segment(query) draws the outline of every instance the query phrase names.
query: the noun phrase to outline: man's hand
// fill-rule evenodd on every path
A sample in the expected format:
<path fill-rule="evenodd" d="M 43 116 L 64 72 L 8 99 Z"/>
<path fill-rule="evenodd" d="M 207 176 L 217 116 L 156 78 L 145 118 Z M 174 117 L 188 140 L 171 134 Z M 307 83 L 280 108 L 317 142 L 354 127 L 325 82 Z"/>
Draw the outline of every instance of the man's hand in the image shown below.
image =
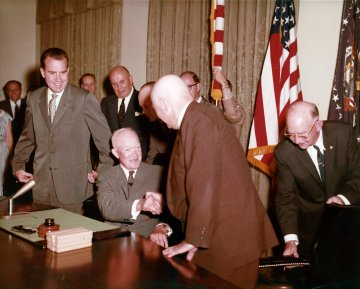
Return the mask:
<path fill-rule="evenodd" d="M 147 211 L 153 214 L 154 215 L 158 215 L 162 213 L 162 196 L 160 193 L 152 192 L 147 192 L 144 197 L 138 202 L 136 209 L 138 211 Z"/>
<path fill-rule="evenodd" d="M 99 174 L 95 171 L 93 169 L 91 173 L 88 173 L 88 181 L 91 183 L 95 183 L 97 179 L 98 175 Z"/>
<path fill-rule="evenodd" d="M 345 205 L 345 204 L 341 198 L 337 196 L 332 196 L 334 197 L 330 197 L 327 201 L 326 203 L 328 204 L 332 204 L 333 203 L 341 205 Z"/>
<path fill-rule="evenodd" d="M 163 251 L 163 255 L 167 257 L 172 257 L 179 254 L 185 253 L 187 252 L 186 260 L 190 262 L 193 258 L 197 250 L 198 249 L 194 246 L 185 242 L 186 241 L 183 241 L 177 245 L 170 247 L 164 250 Z"/>
<path fill-rule="evenodd" d="M 213 70 L 214 77 L 217 82 L 221 85 L 227 85 L 227 80 L 223 73 L 222 72 L 221 68 L 217 67 L 214 67 Z"/>
<path fill-rule="evenodd" d="M 32 179 L 33 179 L 33 175 L 31 173 L 27 173 L 27 172 L 23 170 L 19 170 L 15 172 L 15 175 L 18 180 L 23 183 L 26 183 Z"/>
<path fill-rule="evenodd" d="M 297 246 L 295 241 L 288 241 L 287 243 L 286 241 L 285 248 L 283 254 L 283 256 L 292 256 L 296 258 L 299 258 L 299 255 L 297 251 Z"/>
<path fill-rule="evenodd" d="M 161 246 L 165 248 L 169 247 L 168 246 L 167 233 L 166 225 L 160 225 L 156 227 L 155 227 L 149 237 L 151 240 L 152 241 Z"/>

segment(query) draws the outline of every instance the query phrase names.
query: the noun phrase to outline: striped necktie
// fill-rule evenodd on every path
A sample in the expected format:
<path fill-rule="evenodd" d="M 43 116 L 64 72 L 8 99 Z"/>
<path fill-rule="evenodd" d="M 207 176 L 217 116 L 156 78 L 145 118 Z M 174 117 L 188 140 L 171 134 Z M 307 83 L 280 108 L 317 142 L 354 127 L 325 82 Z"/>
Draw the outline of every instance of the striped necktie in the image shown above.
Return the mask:
<path fill-rule="evenodd" d="M 53 94 L 51 95 L 52 97 L 49 102 L 49 115 L 50 121 L 52 124 L 55 115 L 56 109 L 56 99 L 58 96 L 57 94 Z"/>

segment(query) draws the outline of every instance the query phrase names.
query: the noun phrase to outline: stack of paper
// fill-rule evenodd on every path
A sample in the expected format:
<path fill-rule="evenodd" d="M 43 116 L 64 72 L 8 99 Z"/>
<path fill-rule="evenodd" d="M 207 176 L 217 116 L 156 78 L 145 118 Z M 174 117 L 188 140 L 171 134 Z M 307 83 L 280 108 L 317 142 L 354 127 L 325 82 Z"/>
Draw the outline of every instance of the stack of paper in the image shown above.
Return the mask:
<path fill-rule="evenodd" d="M 48 232 L 46 235 L 47 244 L 47 248 L 58 253 L 64 252 L 77 249 L 88 247 L 92 246 L 92 241 L 93 231 L 81 227 L 77 228 L 62 230 L 52 232 Z"/>

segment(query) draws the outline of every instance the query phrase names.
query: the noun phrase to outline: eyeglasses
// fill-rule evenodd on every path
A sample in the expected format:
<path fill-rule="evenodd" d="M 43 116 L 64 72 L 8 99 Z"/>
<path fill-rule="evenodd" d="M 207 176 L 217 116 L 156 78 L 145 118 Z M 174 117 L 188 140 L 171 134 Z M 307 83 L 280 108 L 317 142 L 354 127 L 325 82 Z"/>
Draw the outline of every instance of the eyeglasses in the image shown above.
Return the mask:
<path fill-rule="evenodd" d="M 317 120 L 316 120 L 309 131 L 306 133 L 299 134 L 293 133 L 290 134 L 286 132 L 286 127 L 285 129 L 284 136 L 292 140 L 299 139 L 305 140 L 310 134 L 315 126 L 315 124 L 319 121 Z"/>
<path fill-rule="evenodd" d="M 196 83 L 192 84 L 188 84 L 187 86 L 189 90 L 191 90 L 193 86 L 197 85 L 199 83 Z"/>

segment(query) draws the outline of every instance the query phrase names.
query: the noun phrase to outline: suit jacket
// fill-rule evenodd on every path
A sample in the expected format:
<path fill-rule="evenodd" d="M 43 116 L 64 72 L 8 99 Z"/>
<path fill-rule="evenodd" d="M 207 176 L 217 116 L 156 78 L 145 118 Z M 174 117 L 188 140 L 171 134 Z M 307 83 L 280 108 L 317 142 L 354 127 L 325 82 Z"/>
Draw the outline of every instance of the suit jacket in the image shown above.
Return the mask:
<path fill-rule="evenodd" d="M 98 103 L 92 94 L 82 89 L 68 84 L 64 91 L 58 106 L 53 123 L 51 125 L 48 114 L 47 87 L 43 87 L 31 92 L 27 101 L 24 129 L 15 148 L 15 154 L 13 160 L 13 171 L 24 170 L 27 162 L 32 151 L 35 150 L 33 167 L 36 184 L 33 190 L 33 201 L 46 202 L 49 186 L 52 178 L 59 202 L 65 204 L 75 204 L 83 201 L 92 195 L 92 186 L 87 179 L 87 173 L 92 171 L 90 155 L 90 136 L 92 135 L 99 152 L 100 163 L 98 167 L 99 174 L 114 163 L 110 157 L 110 141 L 111 133 Z"/>
<path fill-rule="evenodd" d="M 360 147 L 353 133 L 351 126 L 342 122 L 335 122 L 325 121 L 323 125 L 323 140 L 325 148 L 324 154 L 325 162 L 325 182 L 322 183 L 314 164 L 306 150 L 302 150 L 287 139 L 281 142 L 275 149 L 275 154 L 277 165 L 277 179 L 276 177 L 277 191 L 275 197 L 277 217 L 283 235 L 292 234 L 297 234 L 299 238 L 300 244 L 311 246 L 314 240 L 324 208 L 327 199 L 335 195 L 340 194 L 344 195 L 352 204 L 359 202 L 360 198 Z"/>
<path fill-rule="evenodd" d="M 175 142 L 169 166 L 167 190 L 167 203 L 172 214 L 182 222 L 185 235 L 185 241 L 199 248 L 194 257 L 194 262 L 221 277 L 221 272 L 233 270 L 258 259 L 264 251 L 277 243 L 275 234 L 252 181 L 249 168 L 242 147 L 235 134 L 233 128 L 224 118 L 221 112 L 214 106 L 209 106 L 192 102 L 187 108 Z"/>
<path fill-rule="evenodd" d="M 167 167 L 170 159 L 172 149 L 175 139 L 176 135 L 176 131 L 168 128 L 167 125 L 160 120 L 154 121 L 148 121 L 148 127 L 150 136 L 150 140 L 148 153 L 145 161 L 150 164 L 161 165 Z"/>
<path fill-rule="evenodd" d="M 98 186 L 97 197 L 99 208 L 105 220 L 126 229 L 139 234 L 147 238 L 159 222 L 158 217 L 154 216 L 150 214 L 140 213 L 135 221 L 133 220 L 131 214 L 131 208 L 134 201 L 143 197 L 145 193 L 150 191 L 155 192 L 159 192 L 161 183 L 162 173 L 162 168 L 159 166 L 150 165 L 142 162 L 137 170 L 132 188 L 129 195 L 127 191 L 127 178 L 122 168 L 118 165 L 111 168 L 104 173 L 98 180 Z"/>
<path fill-rule="evenodd" d="M 26 98 L 22 98 L 24 99 L 21 99 L 21 103 L 19 109 L 19 114 L 18 114 L 15 119 L 14 116 L 12 112 L 10 100 L 8 99 L 4 100 L 0 102 L 0 109 L 2 109 L 8 113 L 10 114 L 13 119 L 12 124 L 12 132 L 14 140 L 15 145 L 21 133 L 23 128 L 25 115 L 26 105 Z"/>
<path fill-rule="evenodd" d="M 101 104 L 101 109 L 106 118 L 112 133 L 117 130 L 123 127 L 131 127 L 138 133 L 141 143 L 143 160 L 145 160 L 149 145 L 149 134 L 147 133 L 146 124 L 144 124 L 144 118 L 141 114 L 142 110 L 139 104 L 138 97 L 138 91 L 134 89 L 129 102 L 123 121 L 122 127 L 119 126 L 118 119 L 118 97 L 115 95 L 111 95 L 106 97 L 102 99 Z"/>

